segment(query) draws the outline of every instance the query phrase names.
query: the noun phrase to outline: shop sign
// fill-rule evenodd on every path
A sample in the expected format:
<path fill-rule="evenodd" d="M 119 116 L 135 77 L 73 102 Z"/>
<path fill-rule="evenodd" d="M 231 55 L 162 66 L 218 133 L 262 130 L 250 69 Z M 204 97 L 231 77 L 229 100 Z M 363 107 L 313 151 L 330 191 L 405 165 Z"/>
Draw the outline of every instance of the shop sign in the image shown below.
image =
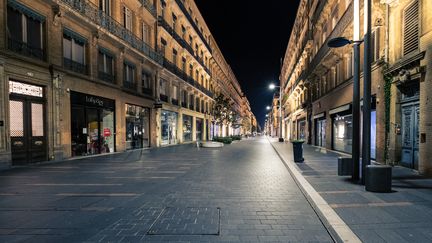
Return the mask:
<path fill-rule="evenodd" d="M 43 97 L 43 87 L 32 85 L 27 84 L 19 82 L 13 81 L 9 81 L 9 93 L 13 93 L 18 94 L 31 96 L 38 97 Z"/>
<path fill-rule="evenodd" d="M 110 137 L 111 136 L 111 132 L 109 128 L 104 128 L 103 135 L 104 133 L 104 137 Z"/>
<path fill-rule="evenodd" d="M 85 105 L 83 106 L 93 107 L 97 107 L 111 109 L 115 109 L 115 101 L 113 100 L 102 97 L 86 94 L 81 93 L 72 91 L 71 94 L 71 100 L 72 104 Z"/>

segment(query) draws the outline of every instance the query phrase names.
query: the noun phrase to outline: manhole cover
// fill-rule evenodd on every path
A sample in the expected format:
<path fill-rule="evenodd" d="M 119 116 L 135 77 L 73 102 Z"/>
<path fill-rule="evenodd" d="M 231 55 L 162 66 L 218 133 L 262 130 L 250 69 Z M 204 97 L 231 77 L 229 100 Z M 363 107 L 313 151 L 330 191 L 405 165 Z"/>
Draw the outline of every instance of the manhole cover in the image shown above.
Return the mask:
<path fill-rule="evenodd" d="M 150 228 L 147 234 L 150 235 L 219 235 L 220 231 L 220 208 L 165 208 L 164 210 L 158 218 Z"/>

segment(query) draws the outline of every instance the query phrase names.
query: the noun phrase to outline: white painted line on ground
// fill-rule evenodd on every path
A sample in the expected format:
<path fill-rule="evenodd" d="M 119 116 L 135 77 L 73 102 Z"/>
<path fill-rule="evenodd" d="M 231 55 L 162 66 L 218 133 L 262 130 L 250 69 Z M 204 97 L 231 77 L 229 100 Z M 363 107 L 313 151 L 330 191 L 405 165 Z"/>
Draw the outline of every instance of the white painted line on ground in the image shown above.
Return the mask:
<path fill-rule="evenodd" d="M 362 242 L 357 236 L 329 205 L 303 176 L 297 167 L 291 159 L 287 158 L 287 156 L 279 152 L 277 148 L 273 144 L 269 139 L 268 141 L 274 149 L 288 169 L 293 178 L 308 200 L 314 208 L 320 218 L 329 231 L 331 235 L 336 242 Z"/>
<path fill-rule="evenodd" d="M 133 197 L 141 195 L 142 194 L 134 193 L 58 193 L 57 196 L 77 197 Z"/>
<path fill-rule="evenodd" d="M 65 184 L 47 183 L 37 183 L 35 184 L 26 184 L 24 185 L 31 186 L 121 186 L 124 184 L 75 184 L 77 183 L 71 184 Z"/>

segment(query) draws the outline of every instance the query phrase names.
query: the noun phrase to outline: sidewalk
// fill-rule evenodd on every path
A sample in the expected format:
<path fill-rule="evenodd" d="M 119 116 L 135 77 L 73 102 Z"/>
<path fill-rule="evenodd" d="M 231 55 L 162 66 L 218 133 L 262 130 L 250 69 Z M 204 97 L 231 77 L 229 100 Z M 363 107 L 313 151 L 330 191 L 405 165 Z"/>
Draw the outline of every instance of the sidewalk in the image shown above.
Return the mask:
<path fill-rule="evenodd" d="M 358 237 L 362 242 L 432 242 L 432 179 L 423 178 L 414 171 L 407 168 L 399 167 L 393 167 L 393 193 L 376 193 L 366 192 L 364 186 L 352 183 L 349 177 L 337 177 L 337 158 L 340 154 L 304 144 L 304 163 L 293 164 L 292 145 L 288 142 L 280 143 L 270 138 L 271 143 L 287 165 L 290 169 L 298 170 L 301 175 L 327 203 Z M 322 213 L 326 217 L 326 212 Z"/>

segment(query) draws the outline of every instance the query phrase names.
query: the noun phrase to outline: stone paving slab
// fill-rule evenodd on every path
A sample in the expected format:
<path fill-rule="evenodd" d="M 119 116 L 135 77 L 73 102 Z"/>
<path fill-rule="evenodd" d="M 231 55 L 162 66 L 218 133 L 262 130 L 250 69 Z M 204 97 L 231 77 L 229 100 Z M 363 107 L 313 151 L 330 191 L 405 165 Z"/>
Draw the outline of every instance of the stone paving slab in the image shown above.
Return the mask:
<path fill-rule="evenodd" d="M 203 149 L 188 145 L 122 153 L 94 158 L 86 158 L 54 164 L 49 164 L 9 170 L 0 174 L 0 242 L 189 242 L 333 242 L 331 237 L 266 138 L 245 140 L 219 149 Z M 178 222 L 184 233 L 197 233 L 186 225 L 196 219 L 199 224 L 200 235 L 166 235 L 172 232 L 168 226 L 172 222 Z M 190 211 L 182 216 L 180 212 L 193 208 L 208 209 L 210 213 L 201 218 Z M 152 235 L 148 232 L 154 226 L 159 227 L 161 235 Z M 159 220 L 164 210 L 170 208 L 174 210 L 165 214 L 166 221 Z M 206 235 L 202 233 L 215 233 L 216 224 L 219 228 L 218 234 Z"/>
<path fill-rule="evenodd" d="M 302 175 L 363 242 L 432 242 L 432 179 L 424 178 L 410 169 L 399 167 L 393 167 L 393 193 L 373 193 L 365 191 L 364 186 L 351 182 L 350 177 L 337 177 L 337 158 L 342 155 L 312 146 L 304 145 L 304 163 L 295 164 Z M 272 143 L 279 153 L 285 154 L 287 158 L 292 158 L 292 145 L 288 142 L 280 143 L 273 139 Z"/>

